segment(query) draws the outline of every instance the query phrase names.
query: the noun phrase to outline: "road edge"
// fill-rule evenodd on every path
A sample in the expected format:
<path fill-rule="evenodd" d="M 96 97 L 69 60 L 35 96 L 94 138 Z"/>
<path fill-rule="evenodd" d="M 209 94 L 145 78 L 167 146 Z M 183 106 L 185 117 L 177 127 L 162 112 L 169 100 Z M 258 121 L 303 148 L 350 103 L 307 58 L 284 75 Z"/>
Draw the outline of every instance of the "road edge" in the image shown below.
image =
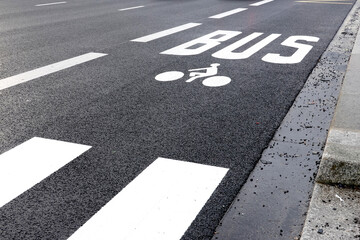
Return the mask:
<path fill-rule="evenodd" d="M 350 59 L 341 89 L 339 98 L 332 121 L 320 165 L 306 219 L 302 233 L 301 240 L 324 240 L 355 239 L 360 238 L 360 192 L 359 188 L 347 188 L 336 186 L 330 184 L 351 185 L 360 185 L 360 126 L 359 118 L 360 110 L 354 106 L 359 103 L 360 99 L 359 91 L 360 85 L 356 81 L 357 74 L 355 70 L 359 70 L 360 64 L 360 37 L 359 24 L 360 2 L 357 1 L 350 12 L 330 45 L 337 41 L 343 34 L 352 36 L 355 40 L 354 46 L 351 53 Z"/>
<path fill-rule="evenodd" d="M 360 32 L 358 32 L 341 90 L 338 102 L 329 132 L 323 156 L 316 179 L 317 182 L 327 184 L 334 184 L 355 185 L 360 186 L 360 108 L 357 107 L 360 105 L 360 85 L 358 82 L 358 73 L 360 69 Z M 352 13 L 349 14 L 350 17 L 357 14 L 360 6 L 359 1 L 354 5 Z"/>

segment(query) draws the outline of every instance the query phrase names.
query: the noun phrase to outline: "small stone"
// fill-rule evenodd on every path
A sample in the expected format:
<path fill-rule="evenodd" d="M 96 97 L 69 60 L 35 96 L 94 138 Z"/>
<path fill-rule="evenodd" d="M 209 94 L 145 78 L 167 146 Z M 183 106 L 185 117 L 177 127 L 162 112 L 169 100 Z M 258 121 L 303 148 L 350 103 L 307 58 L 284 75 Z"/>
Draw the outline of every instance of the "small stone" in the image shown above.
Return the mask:
<path fill-rule="evenodd" d="M 323 234 L 323 229 L 320 229 L 316 232 L 319 234 Z"/>
<path fill-rule="evenodd" d="M 268 160 L 261 159 L 260 162 L 264 164 L 272 164 L 272 162 L 270 161 L 266 161 Z"/>

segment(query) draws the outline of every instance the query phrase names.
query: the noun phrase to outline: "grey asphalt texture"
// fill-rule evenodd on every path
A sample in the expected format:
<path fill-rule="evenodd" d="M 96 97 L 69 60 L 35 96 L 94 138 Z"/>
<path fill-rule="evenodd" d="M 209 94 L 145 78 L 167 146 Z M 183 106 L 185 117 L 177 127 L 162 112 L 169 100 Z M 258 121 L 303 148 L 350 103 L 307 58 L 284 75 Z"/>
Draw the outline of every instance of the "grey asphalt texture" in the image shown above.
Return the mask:
<path fill-rule="evenodd" d="M 253 1 L 197 0 L 179 1 L 157 1 L 153 0 L 135 1 L 70 1 L 66 4 L 42 8 L 34 7 L 35 2 L 7 1 L 0 2 L 0 79 L 90 52 L 102 52 L 110 55 L 4 90 L 0 92 L 0 153 L 7 151 L 35 136 L 90 145 L 91 149 L 0 209 L 0 239 L 66 239 L 97 212 L 104 205 L 158 157 L 162 157 L 229 168 L 228 173 L 183 237 L 183 239 L 210 239 L 223 216 L 268 144 L 317 61 L 335 34 L 352 5 L 308 4 L 279 0 L 257 7 L 248 7 Z M 219 75 L 229 76 L 232 80 L 231 84 L 218 88 L 204 87 L 199 80 L 187 84 L 184 79 L 172 82 L 158 82 L 153 79 L 159 73 L 175 70 L 185 72 L 189 69 L 207 67 L 212 63 L 220 63 Z M 254 32 L 264 32 L 264 37 L 274 33 L 283 35 L 249 58 L 242 60 L 226 60 L 213 58 L 211 54 Z M 159 53 L 217 30 L 241 31 L 242 34 L 204 53 L 194 56 L 172 56 Z M 272 52 L 290 55 L 295 51 L 279 44 L 293 34 L 320 37 L 319 43 L 309 43 L 314 47 L 301 63 L 290 65 L 271 64 L 260 60 L 264 55 Z M 204 23 L 203 25 L 147 43 L 130 42 L 130 40 L 190 22 Z M 240 7 L 250 8 L 246 11 L 221 19 L 209 19 L 207 17 Z M 145 8 L 122 12 L 117 9 L 145 4 Z"/>

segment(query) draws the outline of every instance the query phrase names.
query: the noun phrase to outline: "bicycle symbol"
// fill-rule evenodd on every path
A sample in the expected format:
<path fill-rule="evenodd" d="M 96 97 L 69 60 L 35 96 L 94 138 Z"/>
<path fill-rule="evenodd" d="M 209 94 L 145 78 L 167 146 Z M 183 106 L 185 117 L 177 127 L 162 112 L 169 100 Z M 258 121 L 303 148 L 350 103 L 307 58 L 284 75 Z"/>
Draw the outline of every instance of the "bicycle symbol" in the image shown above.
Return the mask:
<path fill-rule="evenodd" d="M 188 70 L 190 72 L 189 76 L 190 78 L 184 82 L 191 82 L 199 78 L 205 78 L 202 82 L 203 85 L 209 87 L 219 87 L 224 86 L 230 83 L 231 81 L 232 80 L 228 77 L 224 76 L 216 76 L 218 69 L 219 63 L 213 63 L 209 67 L 196 69 L 192 69 Z M 156 80 L 165 82 L 168 81 L 173 81 L 181 79 L 185 74 L 183 72 L 177 71 L 169 71 L 158 74 L 155 78 Z M 197 72 L 204 70 L 205 70 L 205 72 Z"/>

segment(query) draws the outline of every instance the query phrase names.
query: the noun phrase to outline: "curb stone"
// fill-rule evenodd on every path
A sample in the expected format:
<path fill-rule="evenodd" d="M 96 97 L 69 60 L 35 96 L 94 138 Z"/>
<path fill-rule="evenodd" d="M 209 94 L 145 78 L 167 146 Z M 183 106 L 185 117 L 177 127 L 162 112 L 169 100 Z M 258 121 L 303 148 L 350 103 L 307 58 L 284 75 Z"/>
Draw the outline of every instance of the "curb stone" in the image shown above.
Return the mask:
<path fill-rule="evenodd" d="M 301 239 L 302 240 L 341 240 L 360 239 L 360 191 L 355 189 L 343 188 L 316 183 L 314 188 L 313 195 L 310 205 Z"/>
<path fill-rule="evenodd" d="M 329 133 L 328 138 L 321 163 L 320 164 L 319 171 L 316 180 L 317 182 L 327 184 L 339 184 L 360 186 L 360 131 L 355 130 L 343 129 L 332 127 Z"/>
<path fill-rule="evenodd" d="M 317 176 L 310 204 L 301 238 L 301 240 L 339 240 L 360 239 L 360 189 L 356 187 L 350 188 L 343 188 L 329 184 L 351 185 L 360 186 L 360 111 L 359 107 L 360 101 L 360 82 L 356 80 L 360 67 L 360 32 L 358 32 L 359 22 L 360 3 L 358 0 L 354 6 L 337 35 L 349 32 L 346 27 L 346 23 L 353 26 L 350 32 L 352 36 L 357 36 L 355 42 L 341 90 L 339 99 L 332 122 Z"/>
<path fill-rule="evenodd" d="M 360 186 L 360 100 L 360 83 L 358 80 L 358 75 L 360 68 L 360 32 L 358 32 L 355 44 L 351 56 L 343 84 L 333 120 L 330 128 L 328 138 L 321 163 L 318 172 L 316 181 L 320 183 L 331 184 L 355 185 Z"/>

